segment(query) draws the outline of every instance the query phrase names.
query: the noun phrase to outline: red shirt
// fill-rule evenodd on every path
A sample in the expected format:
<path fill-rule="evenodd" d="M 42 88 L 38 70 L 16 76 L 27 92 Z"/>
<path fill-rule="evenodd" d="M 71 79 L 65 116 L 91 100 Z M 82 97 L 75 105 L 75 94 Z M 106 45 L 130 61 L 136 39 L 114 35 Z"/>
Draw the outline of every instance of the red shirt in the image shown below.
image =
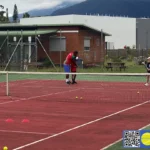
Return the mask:
<path fill-rule="evenodd" d="M 76 65 L 73 54 L 72 52 L 68 54 L 65 61 L 65 64 L 69 65 L 74 64 Z"/>

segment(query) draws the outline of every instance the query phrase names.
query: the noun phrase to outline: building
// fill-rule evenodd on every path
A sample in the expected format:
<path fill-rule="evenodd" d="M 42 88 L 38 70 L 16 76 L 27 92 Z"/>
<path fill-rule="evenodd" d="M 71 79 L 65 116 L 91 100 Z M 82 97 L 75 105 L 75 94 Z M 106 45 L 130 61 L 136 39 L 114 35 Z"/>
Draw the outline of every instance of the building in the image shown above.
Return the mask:
<path fill-rule="evenodd" d="M 111 34 L 113 36 L 108 36 L 106 37 L 107 47 L 110 49 L 123 49 L 125 45 L 131 47 L 131 48 L 136 46 L 136 19 L 134 18 L 120 17 L 100 16 L 80 15 L 62 15 L 60 16 L 48 16 L 44 17 L 26 18 L 24 20 L 24 18 L 20 20 L 20 23 L 25 25 L 34 24 L 84 24 L 88 26 L 92 27 L 98 30 L 102 30 L 103 32 L 107 32 Z"/>
<path fill-rule="evenodd" d="M 136 48 L 140 50 L 142 49 L 145 50 L 149 50 L 150 48 L 150 19 L 142 18 L 144 19 L 140 18 L 142 19 L 136 19 L 136 31 L 137 29 L 136 34 Z"/>
<path fill-rule="evenodd" d="M 0 25 L 0 42 L 1 48 L 0 53 L 2 54 L 3 58 L 6 63 L 18 63 L 21 69 L 23 65 L 22 63 L 24 59 L 28 59 L 28 63 L 40 61 L 46 58 L 51 59 L 54 64 L 58 64 L 62 65 L 64 60 L 68 53 L 78 49 L 79 55 L 83 60 L 85 64 L 90 63 L 99 63 L 104 61 L 105 49 L 105 37 L 111 35 L 86 25 L 82 24 L 62 24 L 40 25 L 36 24 L 36 25 L 10 24 L 6 25 Z"/>

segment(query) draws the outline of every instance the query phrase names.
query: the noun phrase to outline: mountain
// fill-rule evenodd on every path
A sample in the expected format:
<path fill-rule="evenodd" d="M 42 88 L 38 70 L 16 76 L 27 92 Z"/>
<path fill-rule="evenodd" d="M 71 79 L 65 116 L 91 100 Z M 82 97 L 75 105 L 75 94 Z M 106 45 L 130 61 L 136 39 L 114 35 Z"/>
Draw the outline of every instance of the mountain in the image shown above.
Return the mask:
<path fill-rule="evenodd" d="M 56 6 L 52 8 L 38 9 L 31 10 L 26 13 L 29 13 L 31 17 L 35 17 L 38 16 L 36 17 L 41 16 L 49 16 L 55 11 L 59 9 L 70 7 L 78 3 L 79 3 L 79 1 L 75 1 L 77 2 L 73 1 L 68 2 L 70 1 L 65 1 Z M 21 18 L 23 17 L 23 14 L 20 14 L 18 15 L 20 19 Z M 12 23 L 13 20 L 11 16 L 9 19 Z"/>
<path fill-rule="evenodd" d="M 150 0 L 87 0 L 85 1 L 80 3 L 69 7 L 68 8 L 64 8 L 57 10 L 51 14 L 54 15 L 61 15 L 74 14 L 87 15 L 85 14 L 92 15 L 101 15 L 118 16 L 125 16 L 137 18 L 146 17 L 150 18 L 150 8 L 149 10 L 150 4 Z"/>
<path fill-rule="evenodd" d="M 29 13 L 31 17 L 40 16 L 49 16 L 55 11 L 59 9 L 70 7 L 78 3 L 79 2 L 76 2 L 72 1 L 70 2 L 66 1 L 68 2 L 63 2 L 55 7 L 51 8 L 41 9 L 35 9 L 27 12 Z"/>

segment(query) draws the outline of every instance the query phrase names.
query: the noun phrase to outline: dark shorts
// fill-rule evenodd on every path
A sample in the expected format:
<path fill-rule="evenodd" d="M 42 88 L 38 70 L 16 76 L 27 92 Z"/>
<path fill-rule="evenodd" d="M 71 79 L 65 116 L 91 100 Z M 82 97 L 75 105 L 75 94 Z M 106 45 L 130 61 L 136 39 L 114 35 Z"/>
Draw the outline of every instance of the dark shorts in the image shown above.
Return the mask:
<path fill-rule="evenodd" d="M 76 72 L 76 67 L 71 67 L 71 72 Z"/>

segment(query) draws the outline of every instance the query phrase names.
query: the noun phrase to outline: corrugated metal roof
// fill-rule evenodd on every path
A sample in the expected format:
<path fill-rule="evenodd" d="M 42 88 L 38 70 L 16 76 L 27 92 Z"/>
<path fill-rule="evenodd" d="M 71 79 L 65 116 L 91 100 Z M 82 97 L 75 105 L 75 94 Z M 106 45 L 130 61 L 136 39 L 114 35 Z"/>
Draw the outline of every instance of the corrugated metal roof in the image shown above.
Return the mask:
<path fill-rule="evenodd" d="M 15 24 L 10 24 L 12 23 L 8 24 L 0 24 L 0 29 L 7 28 L 8 28 L 9 31 L 9 28 L 17 28 L 22 27 L 20 28 L 26 27 L 30 27 L 28 28 L 33 27 L 33 28 L 44 27 L 55 27 L 70 26 L 80 26 L 88 28 L 97 32 L 101 33 L 101 30 L 96 29 L 92 27 L 88 26 L 84 24 L 43 24 L 37 25 L 39 24 L 35 25 L 29 25 L 17 24 L 19 23 Z M 110 36 L 112 35 L 105 32 L 102 33 L 106 36 Z"/>
<path fill-rule="evenodd" d="M 24 36 L 39 35 L 53 33 L 55 33 L 59 30 L 55 29 L 53 30 L 33 30 L 25 31 L 27 30 L 19 31 L 0 31 L 0 36 L 8 36 L 6 35 L 13 36 L 19 36 L 24 35 Z"/>

